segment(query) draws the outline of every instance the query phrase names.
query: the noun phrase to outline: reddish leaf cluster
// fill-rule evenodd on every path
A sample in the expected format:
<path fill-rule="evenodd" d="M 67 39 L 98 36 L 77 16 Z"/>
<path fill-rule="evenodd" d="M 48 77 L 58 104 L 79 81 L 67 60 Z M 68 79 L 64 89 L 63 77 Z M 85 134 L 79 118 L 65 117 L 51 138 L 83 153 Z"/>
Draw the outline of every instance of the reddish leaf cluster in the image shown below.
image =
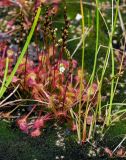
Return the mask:
<path fill-rule="evenodd" d="M 56 44 L 52 43 L 53 45 L 52 47 L 46 46 L 48 45 L 44 43 L 46 50 L 41 50 L 35 41 L 35 51 L 37 47 L 38 49 L 36 53 L 38 56 L 37 63 L 30 59 L 29 56 L 24 57 L 14 77 L 12 82 L 14 87 L 15 86 L 20 83 L 20 90 L 25 93 L 29 93 L 34 100 L 41 102 L 41 109 L 37 105 L 35 109 L 31 109 L 27 115 L 22 116 L 17 120 L 17 124 L 22 131 L 34 137 L 41 135 L 41 129 L 44 128 L 46 121 L 52 119 L 57 119 L 59 120 L 64 119 L 70 123 L 72 132 L 77 130 L 76 124 L 69 113 L 71 108 L 77 112 L 76 108 L 81 100 L 83 106 L 89 99 L 90 106 L 95 106 L 97 99 L 97 91 L 98 89 L 97 84 L 93 83 L 90 87 L 86 84 L 81 68 L 77 67 L 77 60 L 71 59 L 69 54 L 69 60 L 64 59 L 63 56 L 67 49 L 65 51 L 66 36 L 67 38 L 68 21 L 65 12 L 65 26 L 63 30 L 62 37 L 62 43 L 60 44 L 57 40 L 55 36 L 55 31 L 52 27 L 51 15 L 55 15 L 47 8 L 45 18 L 44 26 L 42 30 L 39 23 L 36 29 L 43 33 L 47 32 L 47 36 L 45 33 L 45 39 L 49 38 L 49 41 L 55 41 Z M 42 1 L 38 0 L 33 4 L 29 5 L 26 0 L 17 0 L 15 3 L 17 4 L 19 9 L 22 8 L 22 13 L 21 15 L 23 20 L 20 27 L 18 29 L 24 29 L 24 30 L 28 31 L 31 27 L 32 22 L 30 16 L 33 18 L 35 9 L 42 3 L 50 3 L 50 2 L 54 4 L 54 8 L 57 12 L 57 5 L 60 0 L 52 0 L 54 1 L 46 0 Z M 8 47 L 3 38 L 10 36 L 12 34 L 12 30 L 5 33 L 1 33 L 0 36 L 1 43 L 0 44 L 1 57 L 0 60 L 0 78 L 3 79 L 6 62 L 6 57 L 9 57 L 9 61 L 8 76 L 13 69 L 13 65 L 15 65 L 15 55 L 12 49 Z M 14 24 L 17 16 L 15 11 L 15 17 L 7 22 L 7 27 L 8 25 L 11 29 Z M 11 0 L 6 1 L 6 3 L 2 2 L 3 6 L 7 6 L 11 4 Z M 56 49 L 57 43 L 61 48 L 59 55 Z M 50 113 L 49 114 L 42 116 L 42 111 Z M 37 113 L 38 118 L 34 117 L 32 113 Z M 22 30 L 21 30 L 21 34 L 18 39 L 22 39 Z M 86 120 L 90 125 L 91 118 Z M 31 7 L 33 12 L 29 11 Z M 81 83 L 82 78 L 83 79 L 82 86 Z M 17 29 L 15 26 L 14 30 Z M 79 89 L 81 85 L 81 90 Z M 17 49 L 20 50 L 20 47 Z M 82 91 L 82 94 L 79 93 Z M 78 116 L 78 113 L 75 114 Z"/>
<path fill-rule="evenodd" d="M 66 60 L 58 60 L 58 58 L 54 64 L 53 60 L 54 61 L 53 57 L 52 52 L 46 53 L 43 51 L 39 54 L 38 61 L 38 65 L 35 65 L 33 61 L 29 59 L 27 59 L 27 64 L 25 57 L 23 60 L 19 67 L 19 68 L 13 82 L 17 83 L 19 80 L 23 87 L 22 89 L 28 91 L 26 92 L 30 92 L 33 99 L 43 102 L 45 102 L 44 108 L 49 110 L 50 113 L 54 115 L 54 117 L 59 118 L 57 119 L 62 118 L 69 119 L 70 117 L 70 113 L 69 112 L 71 108 L 75 108 L 79 102 L 80 100 L 80 88 L 81 74 L 81 70 L 79 67 L 77 70 L 77 64 L 76 60 L 72 60 L 72 71 L 70 71 L 70 62 Z M 93 84 L 90 92 L 89 93 L 89 89 L 86 85 L 86 83 L 84 80 L 82 86 L 83 91 L 81 99 L 82 99 L 83 104 L 88 101 L 87 100 L 90 93 L 91 101 L 92 105 L 95 105 L 97 90 L 97 85 Z M 76 128 L 75 124 L 72 121 L 72 130 L 75 130 Z M 41 119 L 37 119 L 36 123 L 40 122 L 42 123 Z M 50 51 L 52 51 L 51 48 Z"/>
<path fill-rule="evenodd" d="M 49 105 L 45 107 L 51 108 L 55 108 L 58 111 L 63 109 L 68 110 L 72 107 L 73 107 L 79 102 L 80 84 L 81 74 L 81 70 L 80 68 L 76 69 L 77 63 L 75 60 L 72 60 L 72 71 L 71 73 L 69 69 L 70 67 L 70 62 L 66 60 L 61 59 L 63 60 L 58 61 L 54 64 L 53 65 L 54 62 L 52 53 L 46 53 L 43 51 L 39 54 L 38 61 L 38 65 L 35 65 L 33 61 L 29 59 L 27 59 L 27 65 L 26 63 L 26 59 L 24 58 L 18 69 L 17 73 L 17 77 L 14 78 L 20 79 L 20 81 L 24 89 L 31 92 L 32 97 L 37 100 L 41 101 L 45 101 Z M 86 86 L 86 82 L 84 80 L 82 86 L 83 90 L 82 99 L 83 102 L 86 102 L 89 95 L 90 94 L 91 97 L 95 99 L 95 96 L 97 92 L 97 85 L 95 84 L 92 85 L 92 90 L 91 88 L 89 93 L 89 88 Z M 24 85 L 24 81 L 25 79 L 25 83 Z"/>
<path fill-rule="evenodd" d="M 0 7 L 8 7 L 14 4 L 13 3 L 11 0 L 10 0 L 0 0 Z"/>
<path fill-rule="evenodd" d="M 86 83 L 83 76 L 82 93 L 82 97 L 80 97 L 80 91 L 81 73 L 82 73 L 81 69 L 77 67 L 77 61 L 75 60 L 70 61 L 63 59 L 54 58 L 54 54 L 52 53 L 52 47 L 50 47 L 49 52 L 41 51 L 38 56 L 38 61 L 36 65 L 33 60 L 25 57 L 22 61 L 18 69 L 16 74 L 13 79 L 13 85 L 21 84 L 20 88 L 23 92 L 28 91 L 33 99 L 43 103 L 38 115 L 40 115 L 43 110 L 48 111 L 50 113 L 44 116 L 39 116 L 35 121 L 34 117 L 34 122 L 27 122 L 30 121 L 28 117 L 34 113 L 39 111 L 31 110 L 27 115 L 20 117 L 17 121 L 18 126 L 22 131 L 31 135 L 31 136 L 35 136 L 40 135 L 41 131 L 40 129 L 45 126 L 45 122 L 51 119 L 63 119 L 68 120 L 71 124 L 71 130 L 75 131 L 77 128 L 71 117 L 69 112 L 71 108 L 76 109 L 76 107 L 79 103 L 81 98 L 83 105 L 87 102 L 90 93 L 90 105 L 94 106 L 97 99 L 97 84 L 93 83 L 93 84 L 89 92 L 89 88 Z M 0 50 L 6 54 L 0 58 L 0 75 L 2 79 L 3 78 L 6 61 L 6 57 L 9 57 L 9 70 L 8 75 L 12 71 L 14 62 L 14 51 L 8 48 L 8 50 L 5 44 Z M 57 53 L 55 50 L 53 53 Z M 71 118 L 71 123 L 70 121 Z"/>
<path fill-rule="evenodd" d="M 30 135 L 32 136 L 30 137 L 35 137 L 40 136 L 41 132 L 41 128 L 42 130 L 45 126 L 45 123 L 49 120 L 51 119 L 51 115 L 49 114 L 43 115 L 45 116 L 40 116 L 32 122 L 28 122 L 28 118 L 29 114 L 27 115 L 25 115 L 21 117 L 17 120 L 17 124 L 22 132 L 26 133 Z"/>

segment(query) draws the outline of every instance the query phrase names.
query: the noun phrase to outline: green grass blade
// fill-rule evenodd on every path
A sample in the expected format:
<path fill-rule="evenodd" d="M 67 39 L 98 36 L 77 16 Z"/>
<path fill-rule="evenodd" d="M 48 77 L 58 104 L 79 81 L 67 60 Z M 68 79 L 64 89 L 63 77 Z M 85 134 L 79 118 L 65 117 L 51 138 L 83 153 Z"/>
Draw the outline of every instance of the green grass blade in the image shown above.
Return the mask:
<path fill-rule="evenodd" d="M 37 11 L 37 14 L 36 15 L 29 34 L 28 36 L 25 44 L 20 55 L 16 64 L 13 70 L 7 80 L 5 85 L 2 90 L 0 97 L 1 98 L 5 92 L 7 88 L 10 84 L 19 66 L 27 50 L 32 37 L 38 21 L 41 11 L 41 7 L 39 7 Z"/>
<path fill-rule="evenodd" d="M 82 0 L 80 0 L 80 6 L 82 18 L 82 68 L 81 66 L 82 71 L 81 76 L 80 87 L 80 91 L 79 95 L 80 99 L 79 105 L 78 116 L 79 114 L 78 121 L 78 136 L 79 134 L 78 139 L 80 142 L 81 140 L 81 112 L 82 106 L 81 102 L 82 94 L 83 78 L 84 74 L 84 52 L 85 40 L 84 36 L 85 30 L 85 25 L 84 16 L 84 12 Z"/>
<path fill-rule="evenodd" d="M 112 45 L 112 38 L 114 33 L 115 27 L 117 21 L 118 13 L 119 0 L 117 1 L 116 6 L 117 4 L 116 8 L 115 19 L 114 18 L 114 1 L 112 0 L 112 31 L 111 44 L 110 49 L 111 47 L 112 61 L 112 77 L 116 76 L 115 75 L 114 73 L 115 71 L 114 56 Z M 112 105 L 114 97 L 114 81 L 116 80 L 112 79 L 111 86 L 110 102 L 110 105 L 108 109 L 107 122 L 107 127 L 110 123 L 111 119 Z"/>

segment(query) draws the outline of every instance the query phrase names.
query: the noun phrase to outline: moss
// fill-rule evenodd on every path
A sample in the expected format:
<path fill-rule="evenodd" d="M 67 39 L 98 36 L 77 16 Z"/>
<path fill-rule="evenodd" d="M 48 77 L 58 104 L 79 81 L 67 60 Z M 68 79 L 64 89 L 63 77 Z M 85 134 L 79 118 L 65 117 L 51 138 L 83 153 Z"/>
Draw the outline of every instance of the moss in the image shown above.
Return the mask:
<path fill-rule="evenodd" d="M 109 138 L 113 137 L 114 138 L 120 136 L 118 137 L 123 137 L 125 135 L 126 131 L 126 120 L 124 120 L 122 121 L 116 122 L 114 125 L 109 128 L 106 134 L 107 137 Z"/>
<path fill-rule="evenodd" d="M 0 122 L 0 160 L 30 160 L 34 159 L 41 160 L 51 160 L 56 158 L 56 156 L 64 156 L 66 160 L 83 160 L 90 159 L 88 156 L 88 153 L 91 148 L 91 147 L 87 142 L 83 145 L 79 145 L 75 140 L 75 134 L 71 133 L 70 131 L 68 135 L 65 135 L 65 141 L 64 139 L 65 147 L 66 148 L 59 147 L 55 145 L 55 143 L 57 139 L 57 131 L 59 131 L 53 128 L 49 128 L 43 132 L 43 135 L 37 138 L 32 138 L 20 132 L 16 128 L 12 130 L 8 124 L 4 122 Z M 126 121 L 121 121 L 123 122 L 116 123 L 113 127 L 112 125 L 106 134 L 104 140 L 104 142 L 102 142 L 102 146 L 107 146 L 111 148 L 113 148 L 119 143 L 123 136 L 126 132 Z M 100 158 L 98 154 L 97 160 L 103 160 L 107 158 L 105 157 Z M 62 133 L 64 133 L 64 128 L 61 128 L 60 131 Z M 94 160 L 97 159 L 92 157 L 91 159 Z"/>
<path fill-rule="evenodd" d="M 108 147 L 112 150 L 114 150 L 116 146 L 120 143 L 125 136 L 126 132 L 126 120 L 121 121 L 117 122 L 111 126 L 110 127 L 107 131 L 106 134 L 105 134 L 102 142 L 100 142 L 100 146 L 101 145 L 105 147 Z M 122 145 L 122 146 L 126 146 L 126 141 L 124 141 Z"/>
<path fill-rule="evenodd" d="M 9 125 L 8 124 L 4 122 L 0 122 L 0 160 L 30 160 L 34 159 L 41 160 L 50 160 L 55 159 L 56 156 L 62 156 L 62 155 L 66 156 L 66 159 L 69 159 L 73 154 L 75 157 L 75 153 L 78 153 L 77 157 L 79 155 L 80 155 L 84 157 L 86 156 L 84 152 L 83 154 L 78 152 L 79 148 L 78 149 L 79 146 L 76 142 L 72 143 L 74 141 L 70 140 L 69 139 L 69 144 L 67 138 L 64 139 L 66 139 L 65 144 L 66 142 L 66 148 L 65 150 L 61 147 L 56 146 L 55 143 L 57 139 L 57 130 L 53 129 L 47 130 L 49 131 L 44 131 L 42 136 L 37 138 L 32 138 L 20 132 L 16 129 L 11 129 Z M 64 129 L 63 128 L 60 131 L 62 134 Z"/>

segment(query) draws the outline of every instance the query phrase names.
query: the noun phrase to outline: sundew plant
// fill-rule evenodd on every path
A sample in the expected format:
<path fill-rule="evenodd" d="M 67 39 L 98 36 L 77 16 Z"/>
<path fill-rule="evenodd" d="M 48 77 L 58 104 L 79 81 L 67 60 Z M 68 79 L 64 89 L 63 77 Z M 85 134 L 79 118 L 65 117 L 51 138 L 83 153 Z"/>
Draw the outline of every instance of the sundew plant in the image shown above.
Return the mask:
<path fill-rule="evenodd" d="M 102 1 L 96 0 L 92 1 L 79 0 L 81 1 L 57 0 L 19 0 L 15 1 L 9 0 L 4 1 L 0 1 L 0 6 L 3 10 L 0 19 L 0 85 L 0 114 L 1 120 L 5 120 L 10 123 L 14 122 L 21 131 L 31 137 L 38 137 L 43 133 L 44 129 L 55 123 L 69 129 L 71 133 L 75 136 L 79 144 L 92 143 L 98 135 L 102 139 L 110 127 L 125 118 L 126 107 L 125 97 L 120 94 L 119 88 L 126 85 L 121 83 L 125 76 L 125 20 L 122 15 L 122 9 L 125 3 L 120 0 Z M 107 148 L 103 149 L 111 158 L 120 146 L 118 146 L 113 152 Z M 71 8 L 74 2 L 78 7 L 77 13 L 71 16 Z M 118 37 L 117 32 L 123 37 Z M 125 155 L 121 152 L 123 156 Z"/>

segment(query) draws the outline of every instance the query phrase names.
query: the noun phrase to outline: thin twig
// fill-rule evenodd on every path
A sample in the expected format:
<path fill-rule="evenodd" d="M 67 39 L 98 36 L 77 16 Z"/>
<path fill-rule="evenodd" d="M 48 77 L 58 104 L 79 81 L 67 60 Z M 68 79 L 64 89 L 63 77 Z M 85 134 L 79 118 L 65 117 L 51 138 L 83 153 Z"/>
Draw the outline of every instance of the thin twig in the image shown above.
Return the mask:
<path fill-rule="evenodd" d="M 114 153 L 122 144 L 126 139 L 126 135 L 122 140 L 116 147 L 113 151 L 112 153 Z"/>
<path fill-rule="evenodd" d="M 32 101 L 33 102 L 40 102 L 38 103 L 49 105 L 49 103 L 42 101 L 30 99 L 17 99 L 19 100 L 10 101 L 1 105 L 0 108 L 1 108 L 8 105 L 18 102 Z"/>
<path fill-rule="evenodd" d="M 80 47 L 82 43 L 83 35 L 82 36 L 82 37 L 78 44 L 77 45 L 74 51 L 71 56 L 72 58 L 74 55 Z M 93 26 L 91 27 L 85 31 L 84 38 L 84 40 L 93 28 Z"/>
<path fill-rule="evenodd" d="M 11 94 L 8 95 L 4 100 L 0 102 L 0 106 L 7 100 L 16 92 L 19 87 L 19 85 L 18 85 Z"/>

